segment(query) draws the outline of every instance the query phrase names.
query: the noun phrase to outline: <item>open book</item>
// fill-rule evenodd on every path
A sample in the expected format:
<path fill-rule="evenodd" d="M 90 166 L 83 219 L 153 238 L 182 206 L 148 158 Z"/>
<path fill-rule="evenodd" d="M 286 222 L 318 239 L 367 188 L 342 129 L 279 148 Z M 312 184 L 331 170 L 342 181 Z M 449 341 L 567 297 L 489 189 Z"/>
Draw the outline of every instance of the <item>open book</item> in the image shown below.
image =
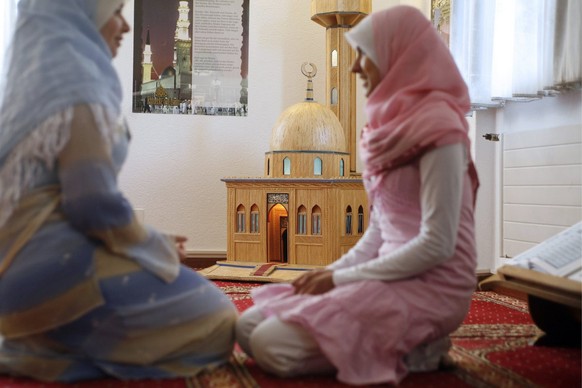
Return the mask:
<path fill-rule="evenodd" d="M 582 282 L 582 221 L 555 235 L 535 246 L 507 261 L 506 264 L 513 265 L 523 268 L 529 269 Z"/>

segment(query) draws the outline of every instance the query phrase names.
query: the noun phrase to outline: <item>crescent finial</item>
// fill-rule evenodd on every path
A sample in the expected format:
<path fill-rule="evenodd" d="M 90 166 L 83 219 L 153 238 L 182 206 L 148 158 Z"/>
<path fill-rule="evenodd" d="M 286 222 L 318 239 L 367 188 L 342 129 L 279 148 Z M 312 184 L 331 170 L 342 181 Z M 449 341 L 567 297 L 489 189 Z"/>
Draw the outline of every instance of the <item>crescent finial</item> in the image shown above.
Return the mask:
<path fill-rule="evenodd" d="M 317 69 L 316 65 L 312 63 L 304 62 L 301 67 L 301 70 L 303 74 L 304 75 L 309 79 L 314 78 L 317 73 Z M 311 66 L 311 70 L 309 71 L 307 70 L 307 66 Z"/>

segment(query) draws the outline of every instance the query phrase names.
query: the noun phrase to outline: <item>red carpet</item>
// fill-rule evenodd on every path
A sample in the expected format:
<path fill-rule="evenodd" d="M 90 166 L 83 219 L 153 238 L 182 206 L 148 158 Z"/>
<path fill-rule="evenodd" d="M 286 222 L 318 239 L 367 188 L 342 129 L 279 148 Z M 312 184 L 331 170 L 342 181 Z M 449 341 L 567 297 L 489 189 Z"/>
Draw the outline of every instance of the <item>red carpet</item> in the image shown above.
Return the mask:
<path fill-rule="evenodd" d="M 452 336 L 454 346 L 450 353 L 456 366 L 446 371 L 410 374 L 402 383 L 400 387 L 537 387 L 568 388 L 581 386 L 582 378 L 580 349 L 536 347 L 530 345 L 541 333 L 532 322 L 528 313 L 526 303 L 517 299 L 490 292 L 476 292 L 473 297 L 471 309 L 462 326 Z M 40 383 L 25 379 L 0 377 L 0 388 L 191 388 L 196 387 L 237 388 L 241 387 L 282 388 L 347 387 L 331 377 L 305 378 L 284 380 L 267 375 L 242 353 L 237 350 L 230 364 L 204 373 L 192 379 L 178 379 L 158 381 L 144 381 L 126 382 L 110 379 L 71 384 L 54 384 Z M 230 296 L 239 310 L 243 311 L 253 304 L 248 291 L 259 284 L 251 283 L 216 281 L 218 285 Z"/>

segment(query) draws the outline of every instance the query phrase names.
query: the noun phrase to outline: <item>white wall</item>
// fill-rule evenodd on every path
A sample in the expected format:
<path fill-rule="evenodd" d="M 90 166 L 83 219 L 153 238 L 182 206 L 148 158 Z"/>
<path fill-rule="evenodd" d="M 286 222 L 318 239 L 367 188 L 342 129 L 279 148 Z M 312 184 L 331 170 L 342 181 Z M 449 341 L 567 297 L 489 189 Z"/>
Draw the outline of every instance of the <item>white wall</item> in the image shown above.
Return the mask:
<path fill-rule="evenodd" d="M 272 126 L 284 108 L 304 100 L 306 81 L 299 68 L 304 61 L 314 62 L 320 71 L 314 80 L 315 100 L 325 104 L 325 29 L 310 20 L 311 0 L 253 0 L 250 5 L 249 58 L 249 116 L 244 117 L 179 116 L 131 113 L 131 102 L 133 53 L 131 32 L 125 39 L 114 63 L 120 74 L 125 92 L 123 107 L 132 133 L 132 142 L 128 159 L 120 176 L 120 187 L 135 208 L 142 209 L 145 222 L 163 230 L 184 234 L 189 238 L 186 248 L 195 255 L 224 254 L 226 250 L 226 189 L 221 177 L 263 176 L 264 153 L 268 150 Z M 428 14 L 430 0 L 373 0 L 373 9 L 382 9 L 399 3 L 417 6 Z M 124 13 L 129 22 L 133 21 L 134 1 L 128 1 Z M 357 120 L 359 127 L 365 122 L 360 109 Z M 360 94 L 358 106 L 364 106 L 363 98 Z"/>

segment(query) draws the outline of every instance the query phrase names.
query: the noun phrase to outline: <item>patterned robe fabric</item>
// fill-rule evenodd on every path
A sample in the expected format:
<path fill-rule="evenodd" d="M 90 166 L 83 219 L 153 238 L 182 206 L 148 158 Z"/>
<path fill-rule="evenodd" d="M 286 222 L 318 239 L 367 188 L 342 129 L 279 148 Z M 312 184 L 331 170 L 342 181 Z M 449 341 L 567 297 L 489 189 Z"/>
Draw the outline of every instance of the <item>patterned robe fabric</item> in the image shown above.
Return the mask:
<path fill-rule="evenodd" d="M 46 169 L 36 187 L 20 199 L 18 206 L 0 231 L 0 334 L 4 337 L 0 349 L 0 372 L 25 376 L 46 381 L 71 381 L 111 376 L 123 379 L 164 378 L 195 375 L 205 367 L 227 362 L 234 344 L 233 328 L 237 313 L 229 298 L 213 284 L 179 262 L 173 238 L 139 223 L 130 205 L 117 188 L 117 174 L 126 157 L 129 134 L 124 124 L 112 131 L 112 136 L 104 135 L 95 124 L 99 109 L 83 105 L 72 108 L 71 135 L 55 166 Z"/>

